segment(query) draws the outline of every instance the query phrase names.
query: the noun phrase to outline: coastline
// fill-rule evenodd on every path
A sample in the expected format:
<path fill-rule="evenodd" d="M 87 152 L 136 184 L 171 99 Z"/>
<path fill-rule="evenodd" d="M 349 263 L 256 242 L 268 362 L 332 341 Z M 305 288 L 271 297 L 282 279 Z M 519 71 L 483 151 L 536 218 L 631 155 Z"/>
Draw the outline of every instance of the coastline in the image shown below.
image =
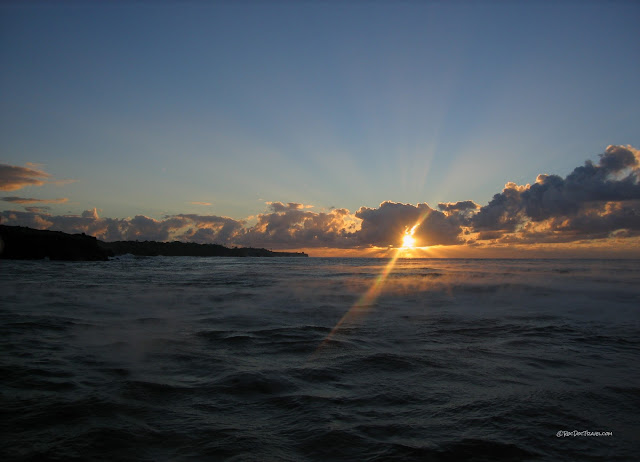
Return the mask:
<path fill-rule="evenodd" d="M 0 259 L 44 259 L 70 261 L 106 261 L 110 257 L 126 254 L 130 254 L 138 256 L 191 256 L 232 257 L 308 257 L 308 254 L 301 252 L 283 252 L 271 251 L 263 248 L 239 247 L 230 248 L 216 244 L 201 244 L 190 242 L 123 241 L 109 242 L 100 241 L 96 237 L 83 234 L 70 234 L 59 231 L 40 230 L 27 227 L 0 225 Z"/>

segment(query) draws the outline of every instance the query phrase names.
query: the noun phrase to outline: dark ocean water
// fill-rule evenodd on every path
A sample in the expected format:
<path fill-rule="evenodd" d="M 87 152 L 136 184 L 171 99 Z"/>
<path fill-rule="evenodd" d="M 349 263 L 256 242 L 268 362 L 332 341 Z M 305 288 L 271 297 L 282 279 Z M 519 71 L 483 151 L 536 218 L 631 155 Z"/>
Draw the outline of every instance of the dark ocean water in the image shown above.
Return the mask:
<path fill-rule="evenodd" d="M 217 460 L 246 461 L 637 460 L 640 447 L 640 261 L 503 260 L 399 260 L 384 279 L 386 259 L 130 258 L 104 262 L 0 261 L 0 459 L 5 460 Z M 612 436 L 557 436 L 558 431 L 612 432 Z"/>

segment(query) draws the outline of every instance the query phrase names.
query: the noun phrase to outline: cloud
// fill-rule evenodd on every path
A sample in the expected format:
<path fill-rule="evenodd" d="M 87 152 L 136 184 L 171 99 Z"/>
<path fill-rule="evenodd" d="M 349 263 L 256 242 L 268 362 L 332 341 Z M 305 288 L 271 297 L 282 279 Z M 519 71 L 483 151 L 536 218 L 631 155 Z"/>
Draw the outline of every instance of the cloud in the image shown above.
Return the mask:
<path fill-rule="evenodd" d="M 0 164 L 0 190 L 9 191 L 17 190 L 27 186 L 42 186 L 51 175 L 43 171 L 32 168 L 33 164 L 26 164 L 30 167 L 22 167 L 5 164 Z"/>
<path fill-rule="evenodd" d="M 384 202 L 377 208 L 362 207 L 354 215 L 348 209 L 332 209 L 327 212 L 317 212 L 309 210 L 309 206 L 298 203 L 267 202 L 268 211 L 257 216 L 257 223 L 238 234 L 238 242 L 242 245 L 297 248 L 331 247 L 336 248 L 359 248 L 401 246 L 404 232 L 415 226 L 414 235 L 420 245 L 449 244 L 460 243 L 458 236 L 461 230 L 458 218 L 433 209 L 426 204 L 415 205 L 389 202 Z"/>
<path fill-rule="evenodd" d="M 461 201 L 453 203 L 452 202 L 446 203 L 439 203 L 438 206 L 439 209 L 444 212 L 461 212 L 474 211 L 481 207 L 474 202 L 470 200 L 465 201 Z"/>
<path fill-rule="evenodd" d="M 96 207 L 91 210 L 87 210 L 82 213 L 81 217 L 86 218 L 91 218 L 96 220 L 99 219 L 99 218 Z"/>
<path fill-rule="evenodd" d="M 164 241 L 177 240 L 210 243 L 231 244 L 233 239 L 242 231 L 244 222 L 225 217 L 193 215 L 182 215 L 168 216 L 161 220 L 139 215 L 132 218 L 119 219 L 115 218 L 103 218 L 98 215 L 97 209 L 86 210 L 79 215 L 51 215 L 41 208 L 33 208 L 25 212 L 15 211 L 8 211 L 0 212 L 2 224 L 26 226 L 41 229 L 49 229 L 72 233 L 85 233 L 106 241 L 127 240 L 149 240 Z"/>
<path fill-rule="evenodd" d="M 473 201 L 440 202 L 435 210 L 426 203 L 410 204 L 386 201 L 375 207 L 361 207 L 354 213 L 342 208 L 331 208 L 327 211 L 314 211 L 312 206 L 294 202 L 266 202 L 266 210 L 248 221 L 213 215 L 179 214 L 156 219 L 140 215 L 131 218 L 117 219 L 100 217 L 96 209 L 86 210 L 82 214 L 57 216 L 47 213 L 46 207 L 30 207 L 24 212 L 2 211 L 2 223 L 60 230 L 73 233 L 85 232 L 106 241 L 121 240 L 176 240 L 283 249 L 318 248 L 361 249 L 400 247 L 404 233 L 413 231 L 417 246 L 448 246 L 464 244 L 469 248 L 523 244 L 576 243 L 597 240 L 622 240 L 640 236 L 640 152 L 631 146 L 609 146 L 596 163 L 587 161 L 564 178 L 557 175 L 540 174 L 533 184 L 521 185 L 510 182 L 485 205 L 481 207 Z M 8 202 L 22 204 L 45 204 L 63 200 L 31 199 L 11 196 L 3 198 Z"/>
<path fill-rule="evenodd" d="M 238 242 L 242 245 L 288 248 L 317 247 L 330 247 L 343 248 L 355 245 L 354 232 L 357 227 L 357 220 L 347 209 L 334 209 L 328 212 L 315 212 L 308 210 L 309 206 L 293 202 L 286 204 L 279 202 L 268 202 L 268 212 L 257 215 L 257 223 L 253 226 L 244 230 L 239 236 Z"/>
<path fill-rule="evenodd" d="M 290 211 L 297 210 L 301 210 L 305 208 L 310 208 L 302 204 L 291 202 L 285 204 L 281 202 L 266 202 L 266 203 L 272 211 L 277 213 Z"/>
<path fill-rule="evenodd" d="M 5 164 L 0 164 L 0 190 L 9 191 L 17 190 L 27 186 L 41 186 L 45 184 L 65 185 L 77 181 L 72 179 L 58 180 L 50 179 L 51 175 L 41 169 L 40 165 L 28 162 L 24 167 L 16 166 Z"/>
<path fill-rule="evenodd" d="M 189 202 L 194 205 L 210 206 L 213 204 L 208 202 L 195 201 Z"/>
<path fill-rule="evenodd" d="M 513 233 L 509 240 L 548 242 L 552 235 L 552 240 L 561 241 L 606 237 L 610 233 L 622 229 L 635 229 L 636 218 L 639 212 L 638 203 L 640 199 L 640 152 L 630 146 L 608 146 L 597 165 L 589 161 L 577 168 L 565 178 L 555 175 L 540 174 L 533 185 L 518 185 L 508 182 L 502 192 L 495 195 L 491 201 L 469 220 L 470 227 L 479 232 L 498 232 L 502 236 Z"/>
<path fill-rule="evenodd" d="M 2 197 L 1 200 L 8 202 L 16 203 L 21 204 L 32 204 L 36 203 L 47 204 L 59 204 L 68 202 L 68 198 L 49 199 L 45 199 L 25 198 L 13 196 L 6 197 Z"/>
<path fill-rule="evenodd" d="M 53 222 L 46 218 L 50 216 L 45 213 L 40 213 L 28 211 L 27 212 L 17 211 L 5 211 L 0 213 L 0 221 L 3 225 L 18 226 L 24 226 L 39 229 L 51 229 Z"/>
<path fill-rule="evenodd" d="M 211 215 L 181 214 L 170 217 L 166 220 L 176 230 L 187 227 L 182 233 L 175 236 L 178 240 L 202 243 L 208 243 L 231 244 L 238 235 L 243 229 L 244 222 L 230 218 Z"/>
<path fill-rule="evenodd" d="M 52 208 L 47 206 L 46 206 L 43 206 L 39 207 L 25 207 L 25 210 L 29 211 L 27 212 L 40 213 L 46 213 Z"/>
<path fill-rule="evenodd" d="M 450 216 L 431 208 L 426 202 L 415 205 L 385 201 L 377 208 L 361 207 L 354 215 L 362 220 L 361 229 L 356 233 L 358 242 L 362 245 L 385 246 L 400 246 L 405 233 L 415 227 L 413 235 L 418 246 L 442 245 L 449 245 L 462 243 L 458 237 L 461 232 L 460 220 L 455 216 Z"/>
<path fill-rule="evenodd" d="M 498 232 L 499 236 L 491 236 L 490 239 L 500 239 L 501 242 L 510 243 L 563 243 L 601 239 L 613 237 L 629 237 L 640 236 L 640 201 L 633 201 L 629 203 L 610 202 L 584 207 L 580 213 L 569 216 L 559 216 L 536 222 L 532 221 L 525 223 L 520 230 L 514 233 L 505 235 Z"/>

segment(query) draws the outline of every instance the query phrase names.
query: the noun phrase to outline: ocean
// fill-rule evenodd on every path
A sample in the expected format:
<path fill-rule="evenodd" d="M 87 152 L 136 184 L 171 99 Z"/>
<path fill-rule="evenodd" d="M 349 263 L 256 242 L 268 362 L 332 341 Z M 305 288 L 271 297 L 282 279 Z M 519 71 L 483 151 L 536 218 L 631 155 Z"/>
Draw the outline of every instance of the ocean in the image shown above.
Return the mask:
<path fill-rule="evenodd" d="M 262 461 L 637 460 L 640 449 L 640 260 L 532 260 L 134 257 L 124 256 L 106 262 L 0 261 L 0 439 L 0 458 L 4 461 L 88 460 L 177 461 Z"/>

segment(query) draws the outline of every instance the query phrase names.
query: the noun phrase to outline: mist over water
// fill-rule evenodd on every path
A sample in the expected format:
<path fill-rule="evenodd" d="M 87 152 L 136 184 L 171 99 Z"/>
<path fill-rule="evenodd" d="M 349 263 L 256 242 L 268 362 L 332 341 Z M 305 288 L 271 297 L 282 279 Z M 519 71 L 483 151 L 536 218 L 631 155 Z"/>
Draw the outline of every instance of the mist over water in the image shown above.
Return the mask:
<path fill-rule="evenodd" d="M 389 260 L 322 258 L 123 258 L 104 262 L 0 261 L 0 345 L 1 455 L 3 460 L 268 460 L 281 461 L 368 460 L 634 460 L 640 448 L 640 261 L 619 260 L 398 260 L 385 281 L 379 279 Z M 555 436 L 559 431 L 613 432 L 610 436 Z M 374 297 L 361 301 L 375 283 L 378 288 Z"/>

